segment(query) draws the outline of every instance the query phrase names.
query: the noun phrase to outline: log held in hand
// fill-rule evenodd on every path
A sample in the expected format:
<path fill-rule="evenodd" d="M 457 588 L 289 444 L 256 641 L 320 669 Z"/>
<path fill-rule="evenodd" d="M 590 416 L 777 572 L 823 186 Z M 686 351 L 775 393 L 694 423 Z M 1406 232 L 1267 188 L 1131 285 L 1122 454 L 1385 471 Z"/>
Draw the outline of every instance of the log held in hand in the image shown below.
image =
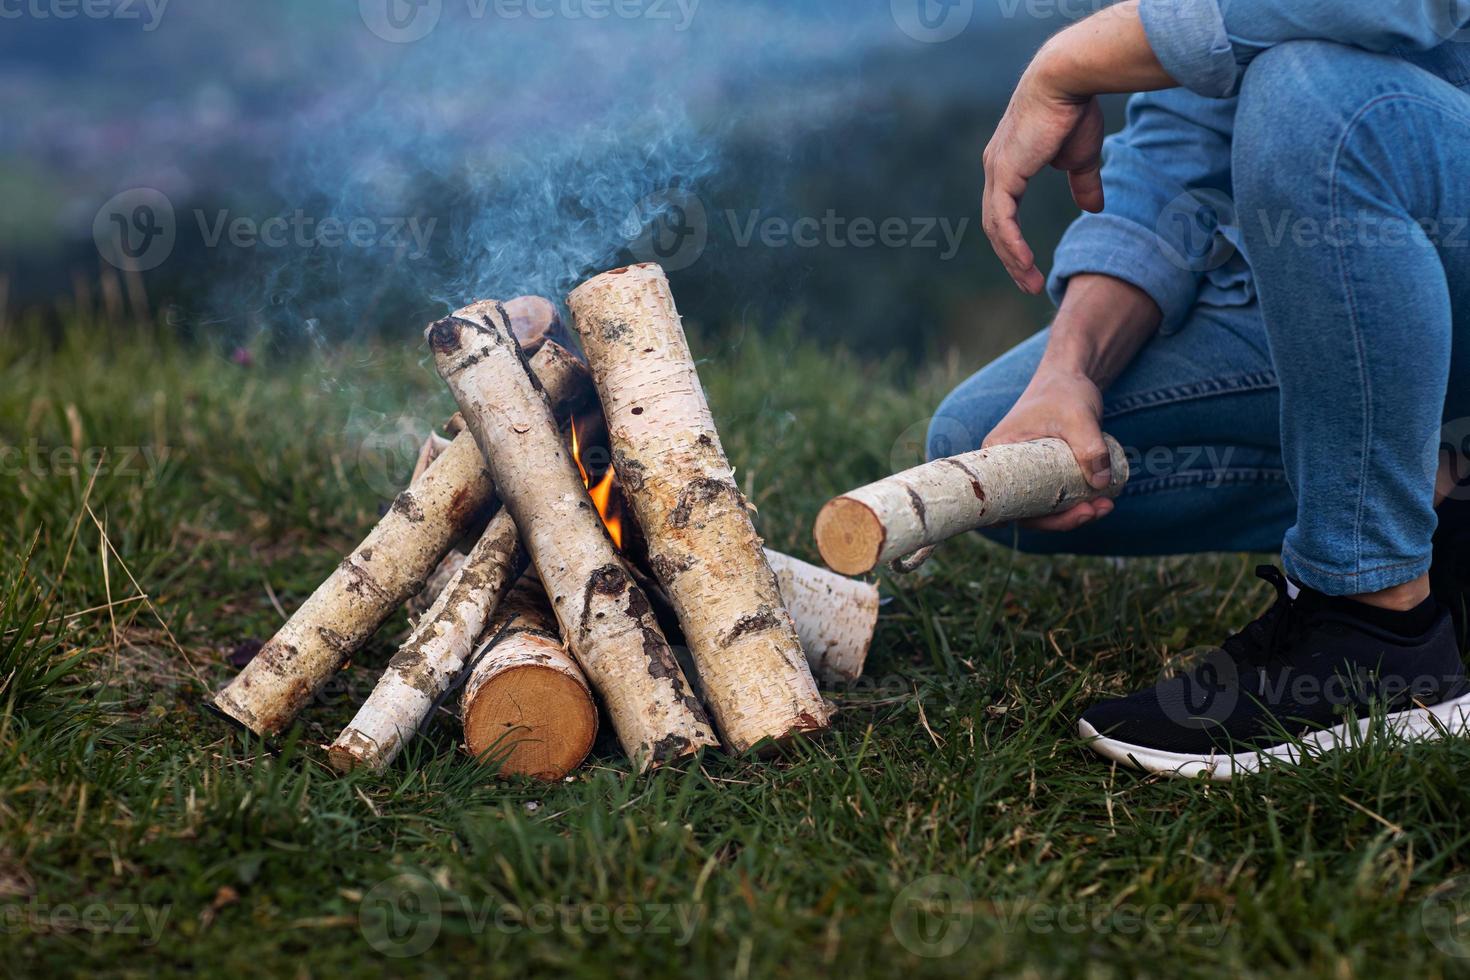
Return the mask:
<path fill-rule="evenodd" d="M 1111 458 L 1112 482 L 1101 491 L 1091 486 L 1068 444 L 1056 438 L 990 448 L 930 462 L 834 498 L 819 512 L 814 531 L 819 552 L 830 568 L 847 575 L 865 574 L 881 564 L 901 558 L 969 530 L 1058 513 L 1084 500 L 1117 496 L 1129 477 L 1128 461 L 1120 445 L 1111 437 L 1105 437 Z"/>

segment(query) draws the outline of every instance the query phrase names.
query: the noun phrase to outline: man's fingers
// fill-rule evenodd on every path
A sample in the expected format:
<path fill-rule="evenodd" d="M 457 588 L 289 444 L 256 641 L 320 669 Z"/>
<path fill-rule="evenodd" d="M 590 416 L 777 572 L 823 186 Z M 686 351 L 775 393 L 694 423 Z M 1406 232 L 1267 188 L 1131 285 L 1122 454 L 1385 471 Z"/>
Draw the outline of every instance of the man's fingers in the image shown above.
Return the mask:
<path fill-rule="evenodd" d="M 1095 213 L 1101 212 L 1104 207 L 1104 195 L 1100 162 L 1086 169 L 1068 171 L 1068 181 L 1074 201 L 1082 210 Z"/>
<path fill-rule="evenodd" d="M 1027 181 L 1000 165 L 990 165 L 986 171 L 986 186 L 983 201 L 983 226 L 992 246 L 1010 276 L 1023 291 L 1039 295 L 1044 285 L 1044 279 L 1036 268 L 1034 254 L 1023 236 L 1018 219 L 1019 202 L 1025 191 Z"/>
<path fill-rule="evenodd" d="M 1089 101 L 1077 125 L 1065 141 L 1052 165 L 1068 173 L 1069 186 L 1074 200 L 1081 209 L 1091 212 L 1103 211 L 1103 187 L 1101 177 L 1103 119 L 1099 102 L 1095 99 Z"/>
<path fill-rule="evenodd" d="M 1112 481 L 1111 456 L 1100 429 L 1095 423 L 1087 427 L 1069 432 L 1065 439 L 1072 448 L 1079 465 L 1091 484 L 1096 489 L 1105 489 Z"/>
<path fill-rule="evenodd" d="M 1072 531 L 1109 515 L 1115 508 L 1113 501 L 1105 497 L 1098 500 L 1080 503 L 1060 513 L 1019 522 L 1022 527 L 1031 530 L 1053 532 L 1063 532 Z"/>

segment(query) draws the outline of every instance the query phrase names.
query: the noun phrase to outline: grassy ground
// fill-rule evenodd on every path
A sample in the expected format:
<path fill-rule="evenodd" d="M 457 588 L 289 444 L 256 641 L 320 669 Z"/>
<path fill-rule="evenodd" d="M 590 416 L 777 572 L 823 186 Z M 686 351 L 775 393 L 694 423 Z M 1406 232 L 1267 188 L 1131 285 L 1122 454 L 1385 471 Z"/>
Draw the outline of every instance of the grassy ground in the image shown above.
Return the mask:
<path fill-rule="evenodd" d="M 1265 604 L 1244 556 L 1135 562 L 1017 558 L 977 540 L 952 543 L 921 576 L 892 585 L 866 682 L 829 694 L 842 708 L 832 734 L 759 764 L 710 755 L 699 764 L 634 779 L 609 744 L 565 784 L 499 781 L 457 752 L 446 724 L 385 775 L 334 778 L 316 747 L 337 733 L 405 629 L 396 619 L 305 717 L 299 737 L 274 758 L 196 711 L 201 697 L 233 673 L 226 659 L 243 641 L 265 639 L 368 527 L 409 466 L 408 444 L 451 406 L 419 350 L 341 349 L 244 366 L 143 332 L 77 329 L 56 345 L 13 331 L 0 345 L 0 971 L 137 974 L 190 969 L 308 975 L 390 972 L 663 976 L 697 971 L 765 975 L 1305 972 L 1318 975 L 1466 973 L 1469 931 L 1455 932 L 1470 865 L 1470 745 L 1383 746 L 1228 786 L 1158 780 L 1106 767 L 1079 746 L 1071 722 L 1091 699 L 1151 682 L 1182 650 L 1216 641 Z M 919 374 L 749 335 L 703 340 L 704 370 L 726 441 L 773 545 L 811 558 L 807 528 L 825 497 L 912 460 L 915 433 L 954 372 Z"/>

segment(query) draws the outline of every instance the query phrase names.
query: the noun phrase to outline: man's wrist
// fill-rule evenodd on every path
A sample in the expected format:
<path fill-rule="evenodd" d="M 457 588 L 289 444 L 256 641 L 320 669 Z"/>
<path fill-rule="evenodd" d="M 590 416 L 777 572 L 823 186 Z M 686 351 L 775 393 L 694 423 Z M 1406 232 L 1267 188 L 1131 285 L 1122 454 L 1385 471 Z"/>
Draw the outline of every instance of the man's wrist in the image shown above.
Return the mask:
<path fill-rule="evenodd" d="M 1173 87 L 1178 85 L 1164 70 L 1149 44 L 1139 13 L 1137 0 L 1126 0 L 1103 9 L 1063 30 L 1044 43 L 1028 70 L 1046 93 L 1065 101 L 1080 101 L 1102 94 L 1147 91 Z"/>
<path fill-rule="evenodd" d="M 1147 293 L 1127 281 L 1103 274 L 1080 274 L 1072 277 L 1051 329 L 1051 336 L 1039 369 L 1052 374 L 1082 376 L 1101 387 L 1106 387 L 1126 366 L 1137 352 L 1158 329 L 1162 316 L 1159 306 Z"/>

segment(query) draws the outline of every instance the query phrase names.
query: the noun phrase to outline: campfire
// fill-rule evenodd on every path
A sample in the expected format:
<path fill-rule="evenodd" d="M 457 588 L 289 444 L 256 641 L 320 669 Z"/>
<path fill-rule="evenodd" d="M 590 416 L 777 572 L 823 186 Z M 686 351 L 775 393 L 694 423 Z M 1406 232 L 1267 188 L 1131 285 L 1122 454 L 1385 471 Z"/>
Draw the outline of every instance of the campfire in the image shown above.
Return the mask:
<path fill-rule="evenodd" d="M 610 463 L 606 466 L 604 474 L 593 484 L 591 475 L 586 468 L 576 419 L 571 420 L 571 433 L 570 452 L 592 503 L 602 521 L 615 548 L 621 551 L 623 546 L 623 526 L 622 515 L 624 508 L 615 470 Z"/>
<path fill-rule="evenodd" d="M 495 761 L 502 772 L 558 779 L 582 762 L 604 718 L 637 770 L 661 765 L 708 747 L 743 753 L 826 728 L 830 711 L 816 680 L 849 681 L 860 675 L 877 619 L 878 589 L 764 548 L 722 447 L 663 270 L 646 264 L 604 273 L 577 288 L 567 300 L 584 355 L 578 355 L 552 304 L 541 298 L 478 302 L 428 326 L 426 334 L 437 368 L 461 408 L 443 436 L 429 435 L 414 475 L 379 523 L 210 705 L 216 712 L 261 736 L 275 736 L 291 724 L 326 682 L 406 602 L 423 613 L 350 724 L 326 750 L 337 770 L 386 766 L 439 709 L 458 710 L 470 754 Z M 672 645 L 687 647 L 695 676 L 687 676 Z"/>

